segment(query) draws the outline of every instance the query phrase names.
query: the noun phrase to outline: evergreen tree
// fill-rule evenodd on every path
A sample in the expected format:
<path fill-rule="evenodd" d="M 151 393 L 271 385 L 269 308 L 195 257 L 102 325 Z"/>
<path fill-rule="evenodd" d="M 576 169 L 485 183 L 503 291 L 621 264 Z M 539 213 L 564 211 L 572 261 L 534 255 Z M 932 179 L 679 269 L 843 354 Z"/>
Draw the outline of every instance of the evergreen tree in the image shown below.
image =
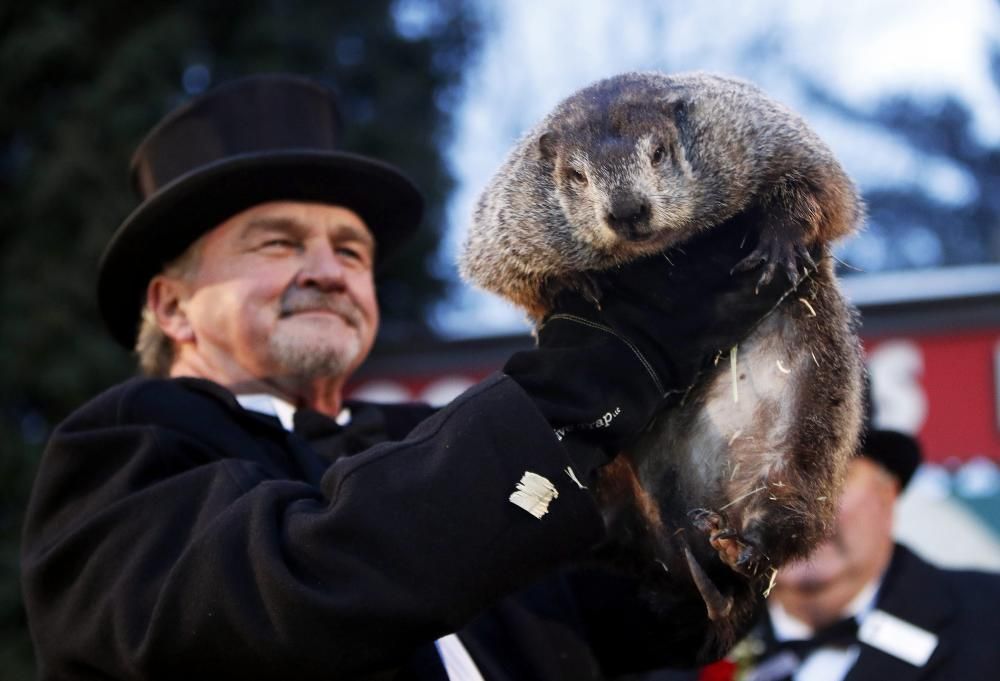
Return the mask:
<path fill-rule="evenodd" d="M 6 318 L 0 328 L 0 448 L 0 665 L 5 679 L 33 678 L 33 663 L 19 597 L 17 561 L 18 534 L 31 478 L 49 427 L 93 394 L 134 372 L 133 360 L 110 340 L 99 317 L 94 296 L 96 265 L 109 236 L 136 205 L 125 171 L 132 151 L 151 126 L 170 108 L 210 85 L 250 73 L 282 71 L 305 74 L 330 85 L 340 93 L 346 132 L 343 147 L 398 164 L 418 182 L 429 202 L 422 233 L 380 288 L 384 318 L 383 335 L 392 340 L 430 333 L 424 321 L 427 307 L 441 295 L 444 283 L 430 273 L 430 262 L 443 225 L 443 206 L 452 182 L 441 154 L 449 127 L 448 113 L 461 68 L 478 30 L 460 1 L 372 0 L 361 2 L 250 1 L 238 4 L 207 0 L 152 4 L 107 0 L 86 3 L 46 0 L 35 3 L 8 3 L 0 12 L 0 57 L 6 67 L 0 73 L 0 301 Z"/>

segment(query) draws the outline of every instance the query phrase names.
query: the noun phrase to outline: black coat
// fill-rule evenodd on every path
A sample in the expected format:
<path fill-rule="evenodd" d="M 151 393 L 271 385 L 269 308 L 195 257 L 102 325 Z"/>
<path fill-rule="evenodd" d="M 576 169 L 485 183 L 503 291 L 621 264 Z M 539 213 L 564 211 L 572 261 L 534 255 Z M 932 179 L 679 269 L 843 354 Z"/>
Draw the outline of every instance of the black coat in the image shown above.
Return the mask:
<path fill-rule="evenodd" d="M 843 681 L 992 681 L 1000 677 L 1000 575 L 975 571 L 942 569 L 929 564 L 902 545 L 897 545 L 876 599 L 877 608 L 936 635 L 938 639 L 937 647 L 923 667 L 918 667 L 866 644 L 861 644 L 859 657 Z M 641 676 L 642 681 L 694 681 L 699 675 L 695 672 L 661 672 Z M 755 635 L 762 639 L 773 638 L 766 613 Z"/>
<path fill-rule="evenodd" d="M 844 681 L 873 681 L 887 679 L 894 681 L 992 681 L 1000 676 L 1000 575 L 975 571 L 940 569 L 926 562 L 901 545 L 897 546 L 876 601 L 876 607 L 938 636 L 938 645 L 924 667 L 918 667 L 862 643 L 859 657 Z"/>
<path fill-rule="evenodd" d="M 627 581 L 561 570 L 602 538 L 603 524 L 590 492 L 582 489 L 565 472 L 570 463 L 549 426 L 515 382 L 497 374 L 437 412 L 418 406 L 379 407 L 354 403 L 352 425 L 313 447 L 272 419 L 243 409 L 230 393 L 207 381 L 135 379 L 105 392 L 72 415 L 53 433 L 35 482 L 24 531 L 22 569 L 26 608 L 43 678 L 279 678 L 284 679 L 435 678 L 417 662 L 432 640 L 456 630 L 487 680 L 582 680 L 662 662 L 670 626 L 644 610 Z M 540 520 L 507 501 L 526 470 L 547 477 L 559 492 Z"/>

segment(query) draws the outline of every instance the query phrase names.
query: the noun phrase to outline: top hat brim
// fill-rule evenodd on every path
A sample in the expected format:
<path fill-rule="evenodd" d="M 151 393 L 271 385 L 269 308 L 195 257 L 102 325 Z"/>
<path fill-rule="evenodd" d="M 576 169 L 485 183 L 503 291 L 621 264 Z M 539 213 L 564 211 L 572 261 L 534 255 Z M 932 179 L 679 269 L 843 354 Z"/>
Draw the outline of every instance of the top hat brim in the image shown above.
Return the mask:
<path fill-rule="evenodd" d="M 126 348 L 134 347 L 149 281 L 204 233 L 244 210 L 264 202 L 281 200 L 323 203 L 342 206 L 356 212 L 371 230 L 376 242 L 376 268 L 380 268 L 417 229 L 423 210 L 423 197 L 411 181 L 394 167 L 376 160 L 346 152 L 293 150 L 250 153 L 231 157 L 189 173 L 162 187 L 130 214 L 110 240 L 99 265 L 97 297 L 100 311 L 115 339 Z"/>

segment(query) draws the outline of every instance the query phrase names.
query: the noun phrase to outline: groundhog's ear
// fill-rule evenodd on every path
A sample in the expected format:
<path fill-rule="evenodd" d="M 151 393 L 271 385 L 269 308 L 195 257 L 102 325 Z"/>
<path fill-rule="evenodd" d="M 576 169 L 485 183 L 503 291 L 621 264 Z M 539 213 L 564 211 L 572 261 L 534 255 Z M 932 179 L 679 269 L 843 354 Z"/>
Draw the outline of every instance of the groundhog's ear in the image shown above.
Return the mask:
<path fill-rule="evenodd" d="M 542 159 L 549 161 L 554 161 L 557 154 L 557 148 L 558 138 L 557 134 L 551 131 L 547 131 L 538 137 L 538 149 Z"/>

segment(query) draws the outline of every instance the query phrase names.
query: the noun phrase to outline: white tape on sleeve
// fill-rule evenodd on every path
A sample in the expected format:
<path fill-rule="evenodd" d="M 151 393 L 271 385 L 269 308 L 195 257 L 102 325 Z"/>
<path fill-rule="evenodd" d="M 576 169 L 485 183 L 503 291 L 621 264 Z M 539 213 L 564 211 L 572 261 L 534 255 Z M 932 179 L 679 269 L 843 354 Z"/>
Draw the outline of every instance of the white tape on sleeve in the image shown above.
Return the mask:
<path fill-rule="evenodd" d="M 509 497 L 510 502 L 540 519 L 548 512 L 551 501 L 558 497 L 558 492 L 554 485 L 547 478 L 532 472 L 526 471 L 516 486 L 515 490 Z"/>

